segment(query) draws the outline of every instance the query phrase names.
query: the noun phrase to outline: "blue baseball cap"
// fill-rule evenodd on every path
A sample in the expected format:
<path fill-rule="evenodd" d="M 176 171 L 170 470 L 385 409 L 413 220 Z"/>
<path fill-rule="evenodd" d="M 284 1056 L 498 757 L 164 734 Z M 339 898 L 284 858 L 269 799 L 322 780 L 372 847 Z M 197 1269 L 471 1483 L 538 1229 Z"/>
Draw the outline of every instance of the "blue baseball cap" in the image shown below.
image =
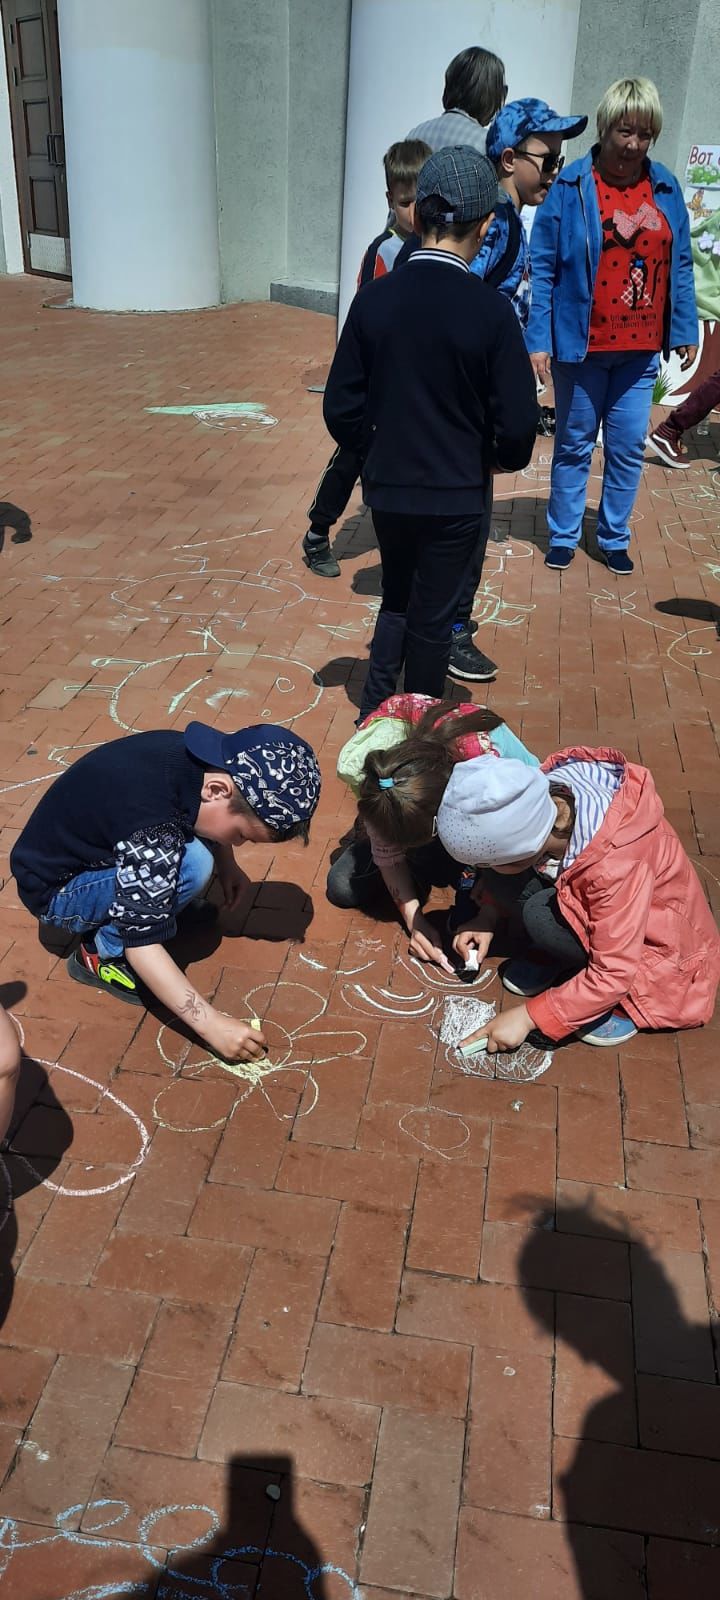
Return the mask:
<path fill-rule="evenodd" d="M 256 815 L 280 835 L 297 824 L 311 820 L 318 803 L 321 786 L 320 768 L 313 748 L 295 733 L 282 726 L 263 722 L 227 735 L 199 721 L 187 725 L 184 736 L 186 748 L 191 756 L 208 768 L 226 771 Z"/>
<path fill-rule="evenodd" d="M 560 116 L 544 101 L 533 98 L 525 98 L 509 102 L 501 109 L 488 129 L 486 145 L 487 156 L 494 164 L 499 160 L 503 150 L 507 148 L 515 148 L 532 134 L 541 135 L 546 132 L 560 133 L 566 138 L 578 137 L 587 127 L 588 117 Z"/>

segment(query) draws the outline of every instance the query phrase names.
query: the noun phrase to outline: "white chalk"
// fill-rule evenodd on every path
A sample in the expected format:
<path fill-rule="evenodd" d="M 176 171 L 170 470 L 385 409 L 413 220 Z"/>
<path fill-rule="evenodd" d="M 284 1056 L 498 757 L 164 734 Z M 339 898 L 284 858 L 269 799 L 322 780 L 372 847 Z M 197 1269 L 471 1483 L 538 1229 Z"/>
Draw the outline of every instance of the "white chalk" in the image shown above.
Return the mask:
<path fill-rule="evenodd" d="M 471 948 L 465 963 L 465 972 L 479 972 L 479 953 L 477 948 Z"/>

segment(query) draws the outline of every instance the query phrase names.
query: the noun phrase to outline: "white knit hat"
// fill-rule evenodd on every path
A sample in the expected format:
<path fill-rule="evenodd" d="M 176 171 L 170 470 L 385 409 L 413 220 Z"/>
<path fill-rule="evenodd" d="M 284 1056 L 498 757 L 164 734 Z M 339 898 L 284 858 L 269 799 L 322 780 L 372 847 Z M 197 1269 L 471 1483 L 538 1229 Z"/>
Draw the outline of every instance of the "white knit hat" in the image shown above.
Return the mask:
<path fill-rule="evenodd" d="M 518 760 L 504 758 L 493 760 L 481 756 L 455 765 L 437 816 L 437 831 L 442 844 L 454 859 L 467 865 L 508 865 L 532 856 L 539 852 L 556 824 L 557 816 L 547 774 Z"/>

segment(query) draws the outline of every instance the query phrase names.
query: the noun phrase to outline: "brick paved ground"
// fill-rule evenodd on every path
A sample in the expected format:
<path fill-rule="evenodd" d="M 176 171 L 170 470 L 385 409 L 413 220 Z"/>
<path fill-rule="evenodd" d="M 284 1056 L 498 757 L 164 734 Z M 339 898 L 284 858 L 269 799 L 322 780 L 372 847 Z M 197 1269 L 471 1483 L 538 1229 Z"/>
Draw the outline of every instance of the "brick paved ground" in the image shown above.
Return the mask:
<path fill-rule="evenodd" d="M 720 1285 L 720 1084 L 717 1031 L 636 1039 L 621 1055 L 568 1047 L 534 1083 L 461 1077 L 436 1046 L 444 993 L 408 966 L 396 925 L 330 909 L 322 892 L 330 851 L 353 815 L 333 765 L 351 727 L 377 590 L 377 558 L 357 504 L 340 537 L 344 576 L 332 585 L 310 577 L 297 557 L 305 504 L 328 451 L 317 397 L 306 390 L 325 373 L 334 331 L 328 320 L 276 306 L 231 308 L 197 317 L 105 318 L 41 309 L 53 287 L 35 280 L 1 284 L 4 494 L 33 513 L 34 542 L 3 548 L 1 994 L 25 1029 L 27 1060 L 9 1170 L 16 1201 L 1 1234 L 5 1275 L 0 1382 L 0 1565 L 3 1600 L 62 1600 L 69 1595 L 173 1595 L 462 1600 L 715 1600 L 720 1590 L 720 1391 L 711 1324 Z M 232 1078 L 156 1019 L 76 988 L 19 906 L 5 860 L 18 829 L 52 775 L 81 749 L 122 732 L 205 717 L 229 726 L 265 713 L 290 719 L 319 748 L 326 781 L 311 847 L 247 852 L 252 888 L 236 925 L 191 954 L 193 977 L 227 1006 L 264 1016 L 277 1069 L 257 1084 Z M 649 467 L 637 510 L 638 569 L 622 586 L 583 553 L 561 583 L 541 565 L 548 445 L 518 481 L 503 481 L 480 616 L 480 642 L 502 667 L 488 698 L 539 753 L 573 741 L 614 744 L 652 766 L 666 805 L 717 904 L 720 857 L 715 736 L 720 651 L 710 611 L 720 569 L 719 479 L 707 444 L 688 474 Z M 148 416 L 146 405 L 258 399 L 280 420 L 275 428 L 214 431 L 189 418 Z M 679 615 L 654 609 L 679 597 Z"/>

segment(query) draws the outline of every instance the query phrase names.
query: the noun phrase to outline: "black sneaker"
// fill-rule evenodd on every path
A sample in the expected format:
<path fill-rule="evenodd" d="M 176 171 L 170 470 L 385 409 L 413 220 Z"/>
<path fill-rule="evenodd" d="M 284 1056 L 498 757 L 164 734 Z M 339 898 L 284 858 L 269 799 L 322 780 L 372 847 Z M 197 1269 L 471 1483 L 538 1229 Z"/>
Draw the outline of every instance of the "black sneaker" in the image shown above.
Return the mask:
<path fill-rule="evenodd" d="M 145 1002 L 141 997 L 137 980 L 128 963 L 121 958 L 102 958 L 90 945 L 81 943 L 78 949 L 71 955 L 66 964 L 69 975 L 78 982 L 112 995 L 125 1002 L 137 1006 L 144 1006 Z"/>
<path fill-rule="evenodd" d="M 628 575 L 633 573 L 634 569 L 634 563 L 628 555 L 626 550 L 618 550 L 604 553 L 604 559 L 609 570 L 616 575 Z"/>
<path fill-rule="evenodd" d="M 317 575 L 328 578 L 340 577 L 341 569 L 332 552 L 329 539 L 325 538 L 321 540 L 310 537 L 309 532 L 303 540 L 303 549 L 305 561 L 310 570 Z"/>
<path fill-rule="evenodd" d="M 495 676 L 497 669 L 496 664 L 489 659 L 474 645 L 469 628 L 465 626 L 453 631 L 448 676 L 463 681 L 477 682 L 488 681 Z"/>

